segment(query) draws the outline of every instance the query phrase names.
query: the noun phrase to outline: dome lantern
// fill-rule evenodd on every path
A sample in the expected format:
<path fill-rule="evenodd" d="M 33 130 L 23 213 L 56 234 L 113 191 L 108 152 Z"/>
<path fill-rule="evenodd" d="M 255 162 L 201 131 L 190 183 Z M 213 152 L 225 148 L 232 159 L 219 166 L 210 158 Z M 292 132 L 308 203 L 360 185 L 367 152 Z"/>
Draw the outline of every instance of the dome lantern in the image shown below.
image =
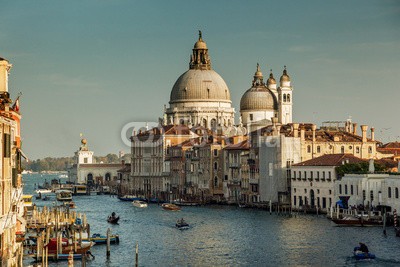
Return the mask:
<path fill-rule="evenodd" d="M 257 63 L 257 69 L 254 75 L 254 78 L 252 84 L 254 86 L 259 86 L 264 85 L 263 79 L 263 75 L 260 69 L 259 63 Z"/>
<path fill-rule="evenodd" d="M 210 58 L 208 54 L 208 49 L 206 44 L 203 40 L 202 37 L 202 33 L 199 29 L 199 36 L 198 40 L 195 44 L 193 50 L 190 60 L 189 68 L 192 69 L 209 70 L 213 69 L 211 67 L 211 62 Z"/>

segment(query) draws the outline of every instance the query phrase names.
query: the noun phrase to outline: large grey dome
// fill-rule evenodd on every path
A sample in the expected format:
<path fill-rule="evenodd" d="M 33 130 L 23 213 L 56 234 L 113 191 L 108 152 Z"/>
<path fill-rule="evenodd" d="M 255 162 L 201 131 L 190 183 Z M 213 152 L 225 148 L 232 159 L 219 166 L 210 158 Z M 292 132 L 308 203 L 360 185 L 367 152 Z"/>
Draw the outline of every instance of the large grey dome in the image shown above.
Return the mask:
<path fill-rule="evenodd" d="M 173 103 L 191 101 L 210 101 L 227 102 L 231 103 L 230 97 L 230 93 L 228 87 L 225 82 L 219 74 L 213 70 L 190 69 L 179 77 L 175 83 L 171 92 L 169 104 Z"/>
<path fill-rule="evenodd" d="M 278 110 L 278 105 L 277 100 L 275 96 L 269 89 L 264 86 L 251 87 L 253 88 L 248 89 L 242 97 L 240 103 L 240 111 L 251 110 L 253 111 L 258 110 Z"/>

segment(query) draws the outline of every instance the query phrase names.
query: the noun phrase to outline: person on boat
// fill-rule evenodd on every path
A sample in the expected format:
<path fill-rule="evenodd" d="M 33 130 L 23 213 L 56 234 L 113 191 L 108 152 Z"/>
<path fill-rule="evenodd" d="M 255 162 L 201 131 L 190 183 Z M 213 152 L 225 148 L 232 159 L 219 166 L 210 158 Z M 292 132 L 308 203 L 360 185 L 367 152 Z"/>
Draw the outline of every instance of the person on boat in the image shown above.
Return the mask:
<path fill-rule="evenodd" d="M 114 212 L 113 211 L 110 217 L 109 215 L 109 219 L 115 219 L 115 217 L 116 213 Z"/>
<path fill-rule="evenodd" d="M 370 253 L 369 252 L 368 247 L 363 243 L 361 242 L 359 243 L 360 247 L 360 251 L 366 254 Z"/>

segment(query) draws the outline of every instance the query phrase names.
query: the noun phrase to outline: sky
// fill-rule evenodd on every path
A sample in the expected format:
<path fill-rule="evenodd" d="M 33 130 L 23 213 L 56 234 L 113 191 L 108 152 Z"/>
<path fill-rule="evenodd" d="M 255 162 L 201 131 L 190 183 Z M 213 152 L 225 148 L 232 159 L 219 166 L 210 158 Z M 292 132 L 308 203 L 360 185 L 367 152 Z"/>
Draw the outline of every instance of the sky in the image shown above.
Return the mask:
<path fill-rule="evenodd" d="M 319 125 L 324 121 L 344 121 L 349 118 L 354 122 L 376 128 L 376 138 L 384 142 L 400 140 L 400 129 L 398 107 L 400 95 L 399 77 L 400 71 L 400 2 L 395 0 L 315 1 L 246 1 L 230 0 L 208 1 L 164 1 L 107 0 L 63 1 L 0 1 L 0 56 L 13 63 L 9 79 L 9 91 L 14 98 L 22 91 L 21 104 L 23 149 L 29 158 L 72 156 L 80 144 L 80 134 L 87 138 L 89 147 L 98 156 L 130 150 L 121 137 L 124 126 L 139 122 L 157 122 L 169 100 L 171 89 L 177 78 L 189 68 L 189 58 L 200 29 L 209 49 L 213 68 L 221 75 L 228 85 L 238 121 L 240 97 L 250 86 L 258 62 L 265 76 L 272 70 L 278 81 L 285 64 L 291 78 L 293 89 L 293 120 L 297 122 L 312 122 Z"/>

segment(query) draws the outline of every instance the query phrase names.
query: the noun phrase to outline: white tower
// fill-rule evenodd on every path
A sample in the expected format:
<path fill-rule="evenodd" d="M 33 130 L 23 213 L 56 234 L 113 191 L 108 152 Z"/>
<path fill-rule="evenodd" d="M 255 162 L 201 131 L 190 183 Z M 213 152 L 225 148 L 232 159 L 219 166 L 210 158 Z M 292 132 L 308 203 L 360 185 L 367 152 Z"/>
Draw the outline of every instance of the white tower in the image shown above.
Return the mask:
<path fill-rule="evenodd" d="M 286 66 L 285 65 L 283 72 L 283 73 L 280 79 L 280 87 L 278 88 L 279 104 L 279 116 L 278 116 L 280 124 L 287 124 L 292 122 L 292 107 L 293 99 L 292 94 L 293 88 L 291 87 L 291 83 L 290 78 L 287 74 Z"/>
<path fill-rule="evenodd" d="M 93 151 L 89 151 L 87 145 L 87 141 L 86 139 L 82 139 L 81 141 L 81 145 L 79 151 L 76 152 L 77 159 L 77 163 L 78 165 L 83 164 L 92 164 L 93 162 Z"/>

